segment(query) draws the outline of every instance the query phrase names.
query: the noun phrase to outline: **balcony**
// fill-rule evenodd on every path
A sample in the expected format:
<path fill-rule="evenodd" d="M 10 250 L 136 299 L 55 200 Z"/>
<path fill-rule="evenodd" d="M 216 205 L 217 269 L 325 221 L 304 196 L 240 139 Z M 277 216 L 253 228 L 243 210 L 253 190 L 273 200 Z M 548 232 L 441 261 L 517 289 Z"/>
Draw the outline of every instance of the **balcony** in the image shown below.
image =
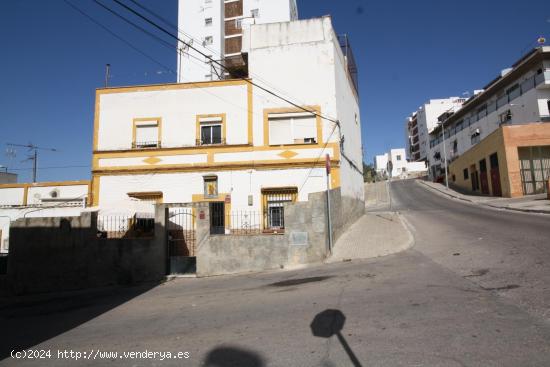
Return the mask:
<path fill-rule="evenodd" d="M 132 149 L 157 149 L 161 148 L 161 142 L 159 141 L 148 141 L 144 142 L 133 142 L 132 145 Z"/>
<path fill-rule="evenodd" d="M 550 70 L 548 70 L 535 76 L 535 84 L 537 89 L 546 89 L 550 88 Z"/>
<path fill-rule="evenodd" d="M 222 146 L 226 145 L 226 140 L 224 139 L 217 139 L 209 141 L 208 141 L 197 139 L 196 141 L 196 145 L 199 146 Z"/>

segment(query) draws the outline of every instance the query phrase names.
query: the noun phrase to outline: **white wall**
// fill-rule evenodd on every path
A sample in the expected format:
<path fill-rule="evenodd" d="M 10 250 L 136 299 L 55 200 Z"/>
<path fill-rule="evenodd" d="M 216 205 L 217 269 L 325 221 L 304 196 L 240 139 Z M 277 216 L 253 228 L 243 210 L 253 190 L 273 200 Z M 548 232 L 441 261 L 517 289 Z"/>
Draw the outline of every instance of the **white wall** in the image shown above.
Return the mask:
<path fill-rule="evenodd" d="M 192 194 L 204 194 L 203 176 L 215 174 L 218 178 L 218 193 L 231 194 L 231 210 L 250 210 L 259 211 L 261 207 L 261 188 L 292 187 L 303 188 L 299 193 L 298 200 L 306 202 L 309 193 L 324 191 L 326 187 L 326 178 L 324 169 L 316 169 L 310 174 L 310 168 L 295 168 L 297 169 L 265 170 L 247 170 L 185 173 L 171 173 L 136 175 L 104 176 L 100 178 L 100 203 L 114 203 L 128 201 L 127 192 L 146 191 L 163 191 L 163 203 L 185 203 L 192 202 Z M 250 194 L 254 195 L 253 206 L 248 206 L 248 198 Z"/>
<path fill-rule="evenodd" d="M 162 90 L 124 93 L 100 94 L 100 106 L 98 140 L 98 150 L 131 149 L 132 139 L 133 119 L 138 118 L 145 118 L 162 117 L 162 147 L 194 146 L 196 138 L 196 116 L 204 114 L 226 114 L 227 132 L 227 144 L 248 144 L 248 104 L 247 83 L 243 82 L 241 85 L 221 86 L 171 90 Z"/>
<path fill-rule="evenodd" d="M 179 0 L 178 16 L 179 38 L 186 42 L 190 42 L 190 38 L 194 39 L 192 46 L 198 48 L 198 50 L 218 61 L 223 60 L 225 53 L 225 8 L 223 0 L 213 0 L 209 3 L 202 0 Z M 260 24 L 276 22 L 285 22 L 297 19 L 298 13 L 295 0 L 243 0 L 243 24 Z M 212 73 L 212 69 L 205 57 L 189 48 L 182 56 L 178 55 L 178 82 L 218 80 L 216 73 Z M 213 44 L 203 46 L 202 42 L 206 36 L 213 36 Z M 259 9 L 259 16 L 254 19 L 245 19 L 251 16 L 252 9 Z M 205 26 L 205 18 L 212 18 L 212 26 Z M 224 74 L 219 66 L 214 66 L 220 75 Z M 183 43 L 179 42 L 178 49 L 185 47 Z M 206 77 L 211 74 L 211 78 Z"/>
<path fill-rule="evenodd" d="M 17 187 L 15 188 L 0 188 L 0 206 L 9 205 L 24 205 L 24 187 Z"/>
<path fill-rule="evenodd" d="M 210 56 L 215 60 L 222 60 L 224 53 L 224 5 L 222 0 L 212 0 L 209 4 L 202 0 L 179 0 L 178 17 L 178 26 L 180 31 L 179 38 L 186 42 L 191 42 L 193 46 L 205 54 Z M 177 59 L 178 65 L 178 82 L 200 81 L 211 80 L 205 76 L 211 73 L 211 68 L 204 56 L 191 49 L 187 49 L 183 56 L 178 55 Z M 203 47 L 202 42 L 206 36 L 213 36 L 213 44 Z M 210 17 L 213 19 L 212 26 L 205 26 L 205 19 Z M 177 49 L 186 48 L 180 41 Z M 191 41 L 190 37 L 196 40 Z"/>
<path fill-rule="evenodd" d="M 4 207 L 0 209 L 0 228 L 1 232 L 0 241 L 0 253 L 7 253 L 9 248 L 9 236 L 10 222 L 23 218 L 38 217 L 64 217 L 79 216 L 84 209 L 83 207 L 60 207 L 56 208 L 48 207 L 39 208 L 35 207 L 13 208 Z"/>

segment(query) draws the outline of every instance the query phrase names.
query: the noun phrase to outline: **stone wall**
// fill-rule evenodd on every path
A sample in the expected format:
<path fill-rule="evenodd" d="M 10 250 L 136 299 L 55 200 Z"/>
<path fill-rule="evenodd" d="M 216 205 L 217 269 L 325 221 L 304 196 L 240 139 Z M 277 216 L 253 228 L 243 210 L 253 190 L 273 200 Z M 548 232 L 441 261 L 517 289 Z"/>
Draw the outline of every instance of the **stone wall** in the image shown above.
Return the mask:
<path fill-rule="evenodd" d="M 285 234 L 245 236 L 221 235 L 210 235 L 206 233 L 209 215 L 207 206 L 201 207 L 205 219 L 197 218 L 197 234 L 201 239 L 197 251 L 197 276 L 206 276 L 242 273 L 277 269 L 303 264 L 320 263 L 329 255 L 328 232 L 328 223 L 326 201 L 326 191 L 309 195 L 308 202 L 299 202 L 285 205 Z M 346 229 L 364 214 L 364 202 L 341 196 L 339 188 L 330 192 L 333 234 L 334 243 Z"/>
<path fill-rule="evenodd" d="M 14 221 L 10 229 L 10 249 L 7 278 L 11 292 L 17 294 L 61 291 L 144 282 L 153 282 L 162 280 L 166 273 L 166 247 L 164 243 L 164 211 L 157 211 L 155 230 L 156 238 L 124 239 L 106 239 L 97 237 L 97 213 L 83 213 L 80 217 L 52 218 L 28 218 Z"/>

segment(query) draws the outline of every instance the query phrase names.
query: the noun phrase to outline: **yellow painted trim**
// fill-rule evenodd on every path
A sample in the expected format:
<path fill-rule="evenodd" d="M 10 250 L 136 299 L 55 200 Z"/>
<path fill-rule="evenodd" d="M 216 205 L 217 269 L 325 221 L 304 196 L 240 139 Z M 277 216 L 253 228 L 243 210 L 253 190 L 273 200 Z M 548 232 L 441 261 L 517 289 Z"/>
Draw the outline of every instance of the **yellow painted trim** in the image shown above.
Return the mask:
<path fill-rule="evenodd" d="M 163 192 L 161 191 L 156 191 L 154 192 L 131 192 L 127 193 L 128 196 L 132 198 L 140 199 L 141 200 L 150 198 L 154 198 L 155 203 L 163 203 Z"/>
<path fill-rule="evenodd" d="M 222 141 L 226 141 L 226 130 L 227 126 L 226 119 L 226 113 L 222 113 L 218 114 L 204 114 L 196 115 L 196 140 L 198 143 L 201 139 L 201 120 L 207 118 L 221 118 L 222 122 L 221 121 L 222 127 Z M 216 145 L 214 145 L 203 145 L 206 147 L 212 147 Z"/>
<path fill-rule="evenodd" d="M 109 88 L 100 88 L 96 89 L 95 102 L 94 124 L 93 141 L 93 146 L 94 152 L 99 150 L 99 137 L 100 103 L 101 95 L 106 94 L 126 93 L 135 92 L 156 91 L 175 90 L 179 90 L 200 88 L 219 87 L 229 86 L 248 85 L 248 117 L 249 143 L 252 143 L 252 128 L 253 123 L 252 106 L 252 86 L 250 79 L 243 80 L 239 79 L 237 80 L 209 81 L 203 82 L 179 83 L 174 83 L 150 85 L 133 86 Z"/>
<path fill-rule="evenodd" d="M 279 160 L 253 161 L 240 161 L 209 164 L 184 164 L 145 166 L 127 166 L 98 168 L 94 170 L 94 174 L 114 172 L 124 173 L 141 172 L 149 173 L 156 172 L 167 172 L 171 171 L 188 172 L 210 170 L 223 170 L 246 169 L 276 168 L 287 169 L 307 167 L 313 164 L 317 167 L 324 167 L 325 163 L 324 160 L 318 160 L 314 158 L 303 159 L 287 160 L 283 159 Z M 338 160 L 331 160 L 332 166 L 338 166 L 340 161 Z"/>
<path fill-rule="evenodd" d="M 305 112 L 304 110 L 296 107 L 289 107 L 287 108 L 274 108 L 264 109 L 263 112 L 264 146 L 278 147 L 293 147 L 297 145 L 300 146 L 305 144 L 269 145 L 269 114 L 296 113 L 301 113 Z M 317 113 L 316 119 L 317 131 L 317 144 L 306 144 L 305 145 L 314 147 L 323 146 L 323 126 L 321 116 L 321 107 L 317 105 L 313 106 L 301 106 L 305 109 Z"/>
<path fill-rule="evenodd" d="M 143 117 L 139 118 L 134 118 L 132 124 L 132 146 L 135 146 L 136 140 L 136 135 L 137 127 L 138 123 L 143 122 L 152 121 L 156 121 L 157 123 L 157 140 L 161 147 L 162 145 L 162 117 L 151 117 L 149 118 Z"/>
<path fill-rule="evenodd" d="M 92 179 L 92 191 L 91 195 L 92 197 L 92 206 L 97 206 L 99 205 L 99 201 L 100 181 L 100 176 L 96 176 L 94 175 Z"/>
<path fill-rule="evenodd" d="M 335 189 L 341 187 L 341 181 L 340 172 L 340 168 L 338 167 L 331 167 L 331 189 Z"/>
<path fill-rule="evenodd" d="M 248 83 L 247 91 L 248 99 L 248 143 L 253 146 L 253 85 L 250 83 Z"/>
<path fill-rule="evenodd" d="M 95 90 L 100 94 L 109 94 L 135 92 L 155 91 L 174 90 L 179 90 L 201 88 L 215 87 L 232 86 L 250 84 L 250 80 L 236 79 L 234 80 L 210 81 L 200 82 L 178 83 L 172 83 L 148 85 L 131 86 L 107 88 L 100 88 Z"/>
<path fill-rule="evenodd" d="M 12 188 L 39 187 L 62 186 L 72 186 L 89 185 L 90 181 L 88 180 L 77 180 L 75 181 L 68 181 L 48 182 L 26 183 L 18 183 L 4 184 L 0 184 L 0 188 Z"/>
<path fill-rule="evenodd" d="M 29 187 L 27 186 L 25 187 L 24 187 L 23 204 L 24 206 L 28 205 L 28 191 Z"/>

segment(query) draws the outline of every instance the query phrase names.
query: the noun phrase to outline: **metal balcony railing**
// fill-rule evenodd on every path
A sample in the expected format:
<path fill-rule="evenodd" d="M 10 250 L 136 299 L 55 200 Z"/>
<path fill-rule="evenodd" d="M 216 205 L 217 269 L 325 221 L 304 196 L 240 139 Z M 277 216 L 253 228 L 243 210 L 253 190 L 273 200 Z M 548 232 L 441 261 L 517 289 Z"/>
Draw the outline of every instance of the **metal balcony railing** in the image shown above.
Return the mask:
<path fill-rule="evenodd" d="M 359 93 L 358 84 L 358 70 L 357 66 L 351 46 L 348 37 L 345 33 L 344 35 L 339 35 L 338 38 L 339 43 L 345 58 L 347 68 L 354 87 L 357 94 Z"/>
<path fill-rule="evenodd" d="M 159 141 L 147 141 L 143 142 L 133 142 L 132 145 L 132 149 L 154 149 L 161 148 L 161 142 Z"/>
<path fill-rule="evenodd" d="M 197 139 L 196 141 L 196 145 L 199 146 L 208 146 L 215 145 L 213 146 L 220 145 L 226 145 L 226 140 L 224 139 L 212 139 L 214 140 Z"/>

